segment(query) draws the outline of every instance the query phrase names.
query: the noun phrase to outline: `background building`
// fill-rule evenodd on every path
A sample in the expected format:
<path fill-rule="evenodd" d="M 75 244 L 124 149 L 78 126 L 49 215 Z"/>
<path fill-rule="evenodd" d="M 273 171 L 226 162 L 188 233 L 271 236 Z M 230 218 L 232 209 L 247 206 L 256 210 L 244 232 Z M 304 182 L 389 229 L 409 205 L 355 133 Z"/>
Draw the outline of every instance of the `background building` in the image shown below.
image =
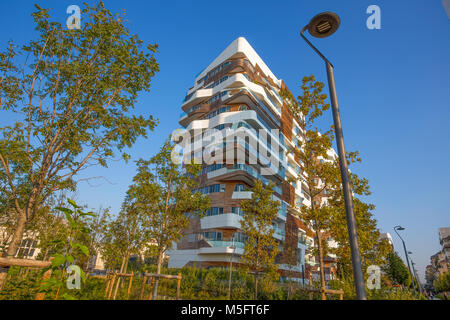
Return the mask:
<path fill-rule="evenodd" d="M 439 241 L 442 247 L 440 251 L 430 257 L 430 265 L 427 266 L 425 271 L 426 287 L 431 289 L 433 286 L 433 282 L 440 276 L 445 273 L 449 271 L 450 265 L 450 227 L 443 227 L 445 228 L 440 228 L 438 232 L 439 236 Z"/>

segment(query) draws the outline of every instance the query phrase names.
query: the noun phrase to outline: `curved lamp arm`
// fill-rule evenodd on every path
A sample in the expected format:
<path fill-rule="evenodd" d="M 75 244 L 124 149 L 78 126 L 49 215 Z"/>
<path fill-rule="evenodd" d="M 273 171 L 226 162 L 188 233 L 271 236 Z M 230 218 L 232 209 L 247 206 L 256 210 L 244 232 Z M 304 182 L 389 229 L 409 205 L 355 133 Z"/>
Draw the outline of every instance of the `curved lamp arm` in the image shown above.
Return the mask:
<path fill-rule="evenodd" d="M 398 228 L 402 226 L 396 226 L 395 225 L 394 230 L 398 236 L 401 240 L 403 242 L 405 241 L 403 239 L 397 231 L 397 227 Z"/>
<path fill-rule="evenodd" d="M 309 25 L 306 25 L 301 31 L 300 35 L 317 54 L 327 63 L 329 64 L 334 68 L 333 64 L 313 45 L 304 35 L 304 31 L 305 32 L 307 28 L 308 30 Z"/>

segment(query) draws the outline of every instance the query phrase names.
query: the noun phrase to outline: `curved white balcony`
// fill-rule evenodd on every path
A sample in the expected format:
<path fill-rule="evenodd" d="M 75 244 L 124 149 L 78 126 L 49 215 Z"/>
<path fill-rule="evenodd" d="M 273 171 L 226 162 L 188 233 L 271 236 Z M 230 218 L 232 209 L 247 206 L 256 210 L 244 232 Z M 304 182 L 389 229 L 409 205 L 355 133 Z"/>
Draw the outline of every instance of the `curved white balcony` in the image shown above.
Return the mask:
<path fill-rule="evenodd" d="M 251 191 L 234 191 L 232 195 L 232 199 L 251 199 L 252 193 Z"/>
<path fill-rule="evenodd" d="M 222 214 L 211 216 L 204 217 L 200 220 L 201 226 L 202 229 L 219 228 L 234 228 L 238 229 L 241 227 L 240 222 L 242 218 L 242 217 L 236 214 L 230 213 L 225 213 L 227 214 Z"/>

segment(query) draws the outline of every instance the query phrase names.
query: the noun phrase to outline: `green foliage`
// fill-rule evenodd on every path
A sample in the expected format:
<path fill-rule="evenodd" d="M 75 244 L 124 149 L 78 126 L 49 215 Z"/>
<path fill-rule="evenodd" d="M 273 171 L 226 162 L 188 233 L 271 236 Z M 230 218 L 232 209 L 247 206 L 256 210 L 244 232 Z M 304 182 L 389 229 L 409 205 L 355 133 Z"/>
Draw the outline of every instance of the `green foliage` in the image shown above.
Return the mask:
<path fill-rule="evenodd" d="M 322 93 L 324 84 L 315 80 L 314 75 L 303 78 L 301 87 L 302 91 L 302 95 L 295 100 L 291 94 L 287 92 L 283 93 L 289 102 L 289 106 L 295 117 L 300 120 L 300 125 L 304 131 L 295 137 L 296 146 L 288 152 L 296 154 L 303 165 L 302 171 L 306 178 L 298 177 L 297 180 L 306 185 L 306 192 L 311 200 L 311 206 L 302 206 L 299 208 L 300 214 L 300 218 L 308 224 L 312 225 L 316 233 L 315 245 L 316 247 L 311 253 L 319 258 L 320 269 L 324 270 L 323 259 L 327 254 L 327 243 L 324 239 L 323 231 L 328 230 L 331 224 L 331 216 L 329 208 L 326 203 L 321 202 L 321 198 L 330 188 L 329 183 L 330 177 L 333 173 L 333 167 L 329 162 L 323 161 L 328 159 L 327 152 L 331 149 L 333 136 L 331 128 L 321 133 L 316 126 L 316 122 L 330 106 L 325 102 L 326 94 Z M 325 278 L 321 271 L 321 286 L 325 286 Z M 304 152 L 298 152 L 296 148 L 302 150 Z"/>
<path fill-rule="evenodd" d="M 447 272 L 439 276 L 439 278 L 434 281 L 433 285 L 436 292 L 449 292 L 450 290 L 450 272 Z"/>
<path fill-rule="evenodd" d="M 381 281 L 381 285 L 380 289 L 366 289 L 367 300 L 414 300 L 418 299 L 414 296 L 414 293 L 411 289 L 405 288 L 394 287 L 390 285 L 383 279 L 385 281 Z M 327 284 L 333 289 L 342 289 L 344 292 L 344 300 L 356 300 L 356 293 L 354 284 L 353 279 L 349 277 L 338 280 L 332 280 Z"/>
<path fill-rule="evenodd" d="M 69 30 L 58 22 L 51 19 L 49 10 L 36 6 L 37 10 L 32 15 L 36 25 L 37 38 L 20 47 L 10 42 L 5 52 L 0 53 L 0 108 L 14 113 L 16 121 L 0 129 L 0 188 L 2 197 L 16 213 L 14 235 L 8 249 L 8 255 L 14 255 L 21 241 L 25 227 L 40 211 L 41 207 L 50 196 L 58 190 L 75 189 L 77 183 L 74 179 L 79 172 L 88 166 L 97 165 L 105 166 L 119 152 L 125 160 L 130 157 L 124 153 L 125 149 L 131 147 L 139 137 L 146 137 L 148 131 L 153 130 L 157 122 L 152 116 L 136 116 L 131 112 L 137 101 L 138 94 L 143 91 L 149 91 L 151 79 L 160 69 L 154 56 L 157 51 L 157 44 L 146 45 L 135 35 L 130 34 L 122 16 L 114 15 L 100 2 L 94 7 L 86 4 L 82 11 L 83 21 L 81 30 Z"/>
<path fill-rule="evenodd" d="M 132 206 L 136 208 L 145 220 L 144 234 L 155 243 L 157 250 L 157 273 L 159 273 L 164 253 L 171 246 L 173 241 L 179 241 L 182 236 L 183 229 L 188 228 L 189 218 L 194 216 L 201 217 L 209 209 L 210 199 L 206 196 L 198 192 L 193 192 L 197 186 L 195 178 L 200 170 L 200 166 L 195 164 L 184 165 L 187 173 L 183 173 L 179 164 L 172 160 L 174 145 L 168 138 L 158 153 L 149 160 L 140 159 L 137 163 L 138 167 L 137 172 L 133 179 L 133 183 L 127 192 L 127 198 Z M 157 293 L 158 280 L 155 289 L 155 297 Z"/>
<path fill-rule="evenodd" d="M 0 292 L 0 300 L 33 300 L 37 292 L 38 292 L 42 276 L 42 272 L 38 270 L 31 270 L 26 277 L 24 268 L 14 267 L 10 267 L 8 274 L 8 279 Z"/>
<path fill-rule="evenodd" d="M 405 265 L 400 257 L 395 253 L 389 253 L 387 257 L 387 263 L 384 267 L 383 270 L 392 282 L 396 284 L 402 285 L 407 287 L 411 285 L 411 281 L 409 271 Z"/>
<path fill-rule="evenodd" d="M 277 246 L 277 242 L 273 236 L 274 231 L 272 225 L 277 216 L 280 205 L 279 201 L 272 200 L 273 189 L 274 185 L 272 183 L 265 187 L 260 180 L 255 180 L 251 198 L 241 201 L 241 206 L 243 213 L 240 223 L 242 232 L 247 236 L 244 249 L 244 253 L 241 257 L 242 266 L 253 273 L 255 281 L 255 292 L 254 299 L 258 299 L 258 279 L 260 275 L 265 274 L 269 277 L 276 273 L 277 267 L 275 263 L 275 259 L 279 251 Z"/>
<path fill-rule="evenodd" d="M 304 152 L 298 152 L 294 149 L 289 151 L 297 154 L 303 166 L 303 170 L 306 175 L 305 183 L 307 187 L 307 192 L 311 199 L 311 207 L 304 206 L 300 208 L 301 213 L 300 217 L 307 222 L 312 224 L 316 232 L 316 243 L 317 249 L 312 251 L 318 258 L 321 265 L 323 257 L 330 253 L 336 254 L 338 258 L 338 275 L 342 278 L 350 277 L 352 273 L 351 256 L 348 234 L 347 222 L 339 162 L 339 158 L 330 157 L 328 153 L 332 146 L 333 134 L 332 127 L 322 132 L 315 126 L 317 122 L 330 107 L 325 103 L 326 94 L 322 93 L 323 83 L 317 82 L 313 76 L 304 77 L 301 88 L 303 92 L 296 101 L 287 91 L 283 93 L 293 113 L 300 121 L 300 125 L 304 129 L 304 133 L 297 136 L 297 147 L 302 148 Z M 387 243 L 379 242 L 380 233 L 377 227 L 377 222 L 372 213 L 375 208 L 373 204 L 365 203 L 356 196 L 370 196 L 368 179 L 359 177 L 355 172 L 349 172 L 351 187 L 354 194 L 353 201 L 354 212 L 358 230 L 359 247 L 364 269 L 371 264 L 381 265 L 385 262 L 385 258 L 390 249 Z M 347 153 L 346 157 L 348 165 L 362 161 L 357 151 Z M 327 242 L 323 241 L 324 235 L 318 230 L 327 232 L 330 237 L 339 244 L 336 248 L 328 248 Z M 326 201 L 322 201 L 322 197 L 326 197 Z"/>
<path fill-rule="evenodd" d="M 126 264 L 131 255 L 139 254 L 144 247 L 150 240 L 145 231 L 145 227 L 146 223 L 145 218 L 133 203 L 126 197 L 120 212 L 116 219 L 109 221 L 104 230 L 104 236 L 100 250 L 106 267 L 110 269 L 118 269 L 122 272 L 127 269 Z"/>
<path fill-rule="evenodd" d="M 51 265 L 50 267 L 43 270 L 52 269 L 52 277 L 44 281 L 44 282 L 40 290 L 47 293 L 51 293 L 55 292 L 55 299 L 58 299 L 60 290 L 66 285 L 66 268 L 80 260 L 80 257 L 85 256 L 89 256 L 89 249 L 81 243 L 77 242 L 78 238 L 89 231 L 86 227 L 85 218 L 94 216 L 93 212 L 85 212 L 81 210 L 82 208 L 69 198 L 67 201 L 72 208 L 62 207 L 56 207 L 57 210 L 64 213 L 68 224 L 69 232 L 69 236 L 62 251 L 54 254 Z M 61 296 L 65 299 L 73 299 L 72 295 L 66 292 Z M 83 282 L 85 281 L 85 272 L 80 268 L 80 275 Z"/>

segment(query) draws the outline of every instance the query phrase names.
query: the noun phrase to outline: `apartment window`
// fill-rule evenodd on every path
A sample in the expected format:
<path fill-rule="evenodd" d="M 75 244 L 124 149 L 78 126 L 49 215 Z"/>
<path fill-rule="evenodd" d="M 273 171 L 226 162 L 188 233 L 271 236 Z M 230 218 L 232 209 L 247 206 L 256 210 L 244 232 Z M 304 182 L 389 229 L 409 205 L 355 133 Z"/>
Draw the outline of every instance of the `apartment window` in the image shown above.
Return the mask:
<path fill-rule="evenodd" d="M 193 243 L 191 242 L 195 242 L 197 237 L 196 238 L 196 234 L 188 234 L 188 242 Z"/>
<path fill-rule="evenodd" d="M 214 128 L 214 129 L 219 130 L 223 130 L 225 128 L 225 124 L 221 124 L 215 127 Z"/>
<path fill-rule="evenodd" d="M 198 189 L 198 192 L 205 194 L 221 192 L 224 192 L 225 190 L 225 184 L 216 184 L 208 186 Z"/>
<path fill-rule="evenodd" d="M 244 59 L 244 63 L 246 63 L 251 70 L 254 71 L 254 69 L 251 63 L 246 59 Z"/>
<path fill-rule="evenodd" d="M 211 216 L 220 215 L 224 213 L 224 208 L 222 207 L 212 207 L 207 211 L 206 216 Z"/>
<path fill-rule="evenodd" d="M 231 91 L 223 91 L 219 93 L 214 96 L 210 99 L 209 98 L 208 103 L 213 103 L 213 102 L 218 100 L 222 98 L 224 96 L 229 92 L 231 93 Z"/>
<path fill-rule="evenodd" d="M 212 241 L 221 241 L 222 239 L 222 232 L 219 232 L 214 231 L 210 232 L 203 232 L 202 235 L 204 238 L 204 239 Z"/>
<path fill-rule="evenodd" d="M 18 252 L 16 256 L 19 257 L 24 257 L 24 258 L 28 257 L 32 257 L 35 251 L 36 246 L 37 248 L 38 241 L 36 240 L 33 241 L 32 239 L 24 239 L 21 244 L 19 248 Z"/>
<path fill-rule="evenodd" d="M 234 233 L 233 234 L 232 239 L 236 242 L 245 242 L 247 239 L 248 238 L 244 233 L 240 232 L 236 232 Z"/>
<path fill-rule="evenodd" d="M 200 108 L 201 106 L 202 105 L 197 105 L 191 108 L 186 112 L 187 114 L 191 113 L 196 110 Z"/>
<path fill-rule="evenodd" d="M 212 112 L 211 112 L 204 117 L 204 119 L 209 119 L 214 117 L 219 114 L 226 112 L 230 112 L 231 108 L 230 106 L 226 106 L 221 108 L 220 108 Z"/>
<path fill-rule="evenodd" d="M 237 128 L 245 127 L 246 128 L 251 130 L 252 128 L 250 125 L 245 122 L 239 122 Z"/>
<path fill-rule="evenodd" d="M 236 184 L 234 190 L 236 192 L 242 192 L 249 191 L 249 188 L 243 184 Z"/>
<path fill-rule="evenodd" d="M 208 73 L 208 77 L 210 77 L 216 74 L 220 71 L 226 67 L 232 62 L 229 61 L 227 61 L 225 62 Z M 206 81 L 206 78 L 205 79 Z"/>
<path fill-rule="evenodd" d="M 221 83 L 225 81 L 229 78 L 228 75 L 223 77 L 219 80 L 218 80 L 206 87 L 206 89 L 214 88 L 215 87 Z"/>
<path fill-rule="evenodd" d="M 225 167 L 225 164 L 220 164 L 214 163 L 216 164 L 213 164 L 203 168 L 202 169 L 201 175 L 203 175 L 210 172 L 221 169 L 221 168 Z"/>
<path fill-rule="evenodd" d="M 235 214 L 242 216 L 243 216 L 243 212 L 241 207 L 232 207 L 231 210 L 232 213 Z"/>

